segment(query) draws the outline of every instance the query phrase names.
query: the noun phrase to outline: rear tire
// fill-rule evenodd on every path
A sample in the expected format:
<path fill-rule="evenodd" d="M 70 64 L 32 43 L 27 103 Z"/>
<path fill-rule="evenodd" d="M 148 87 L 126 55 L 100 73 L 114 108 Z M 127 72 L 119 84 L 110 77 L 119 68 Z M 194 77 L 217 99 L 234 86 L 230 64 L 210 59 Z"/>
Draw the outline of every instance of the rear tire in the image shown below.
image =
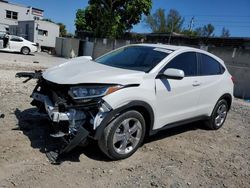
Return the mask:
<path fill-rule="evenodd" d="M 22 47 L 21 52 L 22 54 L 27 55 L 30 53 L 30 49 L 27 47 Z"/>
<path fill-rule="evenodd" d="M 143 142 L 146 130 L 146 126 L 145 121 L 143 117 L 139 112 L 132 110 L 124 113 L 119 116 L 114 120 L 105 128 L 103 133 L 99 141 L 98 140 L 98 144 L 102 152 L 108 156 L 109 158 L 113 160 L 117 160 L 124 159 L 129 157 L 140 147 Z"/>
<path fill-rule="evenodd" d="M 216 104 L 211 116 L 207 122 L 206 120 L 206 125 L 209 129 L 214 130 L 216 130 L 222 127 L 226 119 L 228 111 L 229 110 L 227 101 L 224 99 L 222 99 L 218 101 L 217 104 Z"/>

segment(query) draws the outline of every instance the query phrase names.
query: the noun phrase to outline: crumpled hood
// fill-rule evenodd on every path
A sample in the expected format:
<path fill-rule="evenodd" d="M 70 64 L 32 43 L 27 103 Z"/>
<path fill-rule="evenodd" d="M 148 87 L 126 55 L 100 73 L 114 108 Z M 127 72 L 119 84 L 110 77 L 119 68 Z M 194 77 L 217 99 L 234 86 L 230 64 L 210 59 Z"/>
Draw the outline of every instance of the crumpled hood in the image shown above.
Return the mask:
<path fill-rule="evenodd" d="M 117 68 L 100 64 L 92 61 L 84 57 L 79 57 L 71 60 L 63 64 L 47 69 L 43 74 L 43 78 L 51 82 L 59 84 L 65 84 L 69 85 L 78 84 L 90 83 L 95 84 L 119 84 L 123 85 L 132 84 L 140 84 L 142 80 L 142 77 L 146 74 L 143 72 L 130 70 Z"/>

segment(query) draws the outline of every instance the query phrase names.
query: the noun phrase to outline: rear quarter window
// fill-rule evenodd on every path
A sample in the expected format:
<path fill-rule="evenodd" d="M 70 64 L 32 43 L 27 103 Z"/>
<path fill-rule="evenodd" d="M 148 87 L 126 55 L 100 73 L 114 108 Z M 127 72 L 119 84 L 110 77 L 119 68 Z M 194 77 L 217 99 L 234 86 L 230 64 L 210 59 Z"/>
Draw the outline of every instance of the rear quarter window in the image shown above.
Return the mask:
<path fill-rule="evenodd" d="M 24 41 L 20 38 L 18 37 L 11 37 L 10 41 L 18 42 L 22 42 Z"/>
<path fill-rule="evenodd" d="M 204 54 L 200 54 L 200 75 L 202 76 L 215 75 L 219 75 L 224 73 L 225 69 L 218 61 L 213 58 L 209 56 Z"/>

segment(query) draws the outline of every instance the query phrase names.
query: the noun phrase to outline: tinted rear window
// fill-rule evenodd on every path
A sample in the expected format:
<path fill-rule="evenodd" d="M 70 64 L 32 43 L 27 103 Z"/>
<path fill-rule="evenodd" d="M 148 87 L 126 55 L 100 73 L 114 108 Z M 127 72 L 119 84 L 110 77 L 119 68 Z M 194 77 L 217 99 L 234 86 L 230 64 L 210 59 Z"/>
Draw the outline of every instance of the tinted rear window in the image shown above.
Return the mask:
<path fill-rule="evenodd" d="M 200 68 L 200 74 L 205 76 L 206 75 L 218 75 L 223 73 L 225 69 L 224 68 L 220 63 L 213 58 L 209 56 L 204 54 L 200 54 L 201 63 Z"/>
<path fill-rule="evenodd" d="M 10 41 L 19 42 L 23 42 L 23 40 L 22 39 L 18 37 L 12 36 L 10 40 Z"/>

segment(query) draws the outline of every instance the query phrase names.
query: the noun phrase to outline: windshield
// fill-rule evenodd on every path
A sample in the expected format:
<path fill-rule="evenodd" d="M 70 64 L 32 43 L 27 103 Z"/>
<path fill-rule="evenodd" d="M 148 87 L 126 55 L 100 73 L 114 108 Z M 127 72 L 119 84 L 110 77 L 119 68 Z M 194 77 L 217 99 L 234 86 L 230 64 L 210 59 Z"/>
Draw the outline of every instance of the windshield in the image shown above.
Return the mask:
<path fill-rule="evenodd" d="M 125 47 L 114 51 L 101 57 L 94 60 L 98 63 L 114 67 L 139 71 L 148 72 L 153 68 L 161 61 L 166 57 L 169 55 L 168 50 L 167 49 L 150 47 L 142 46 L 132 46 L 128 47 Z"/>

